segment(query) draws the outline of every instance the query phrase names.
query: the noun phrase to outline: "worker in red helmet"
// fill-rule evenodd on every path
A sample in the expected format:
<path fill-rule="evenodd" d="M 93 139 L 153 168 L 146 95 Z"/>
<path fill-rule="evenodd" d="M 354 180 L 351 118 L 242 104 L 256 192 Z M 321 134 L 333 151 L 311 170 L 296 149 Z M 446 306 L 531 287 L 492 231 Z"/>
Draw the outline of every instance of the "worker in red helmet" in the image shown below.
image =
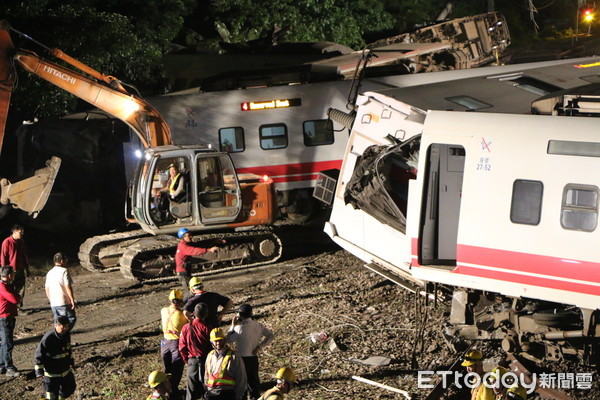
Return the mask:
<path fill-rule="evenodd" d="M 218 246 L 213 246 L 209 248 L 204 248 L 199 246 L 195 246 L 192 240 L 192 236 L 189 230 L 185 228 L 180 228 L 177 234 L 178 238 L 181 239 L 176 250 L 175 259 L 176 267 L 175 271 L 179 281 L 181 283 L 183 294 L 184 292 L 186 300 L 189 296 L 188 288 L 191 277 L 190 266 L 188 262 L 190 257 L 201 256 L 207 253 L 212 253 L 218 250 Z"/>

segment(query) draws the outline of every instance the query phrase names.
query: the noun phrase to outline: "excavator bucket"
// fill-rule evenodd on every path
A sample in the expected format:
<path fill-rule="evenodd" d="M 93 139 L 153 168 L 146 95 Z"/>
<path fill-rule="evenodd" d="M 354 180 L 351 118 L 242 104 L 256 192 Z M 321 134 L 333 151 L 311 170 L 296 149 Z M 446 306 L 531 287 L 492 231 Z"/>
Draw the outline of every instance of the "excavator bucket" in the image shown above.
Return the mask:
<path fill-rule="evenodd" d="M 35 171 L 34 175 L 23 180 L 13 183 L 4 178 L 0 179 L 0 204 L 9 205 L 27 212 L 35 218 L 46 203 L 52 188 L 62 160 L 55 156 L 46 162 L 46 167 Z M 10 27 L 6 21 L 0 21 L 0 153 L 2 149 L 11 94 L 16 78 L 12 59 L 14 47 L 9 32 Z"/>
<path fill-rule="evenodd" d="M 34 218 L 35 218 L 45 205 L 52 188 L 61 163 L 61 159 L 57 157 L 53 157 L 46 162 L 46 167 L 35 171 L 34 175 L 30 177 L 14 183 L 10 183 L 7 179 L 0 179 L 0 194 L 1 192 L 0 203 L 3 205 L 11 205 L 26 212 Z"/>

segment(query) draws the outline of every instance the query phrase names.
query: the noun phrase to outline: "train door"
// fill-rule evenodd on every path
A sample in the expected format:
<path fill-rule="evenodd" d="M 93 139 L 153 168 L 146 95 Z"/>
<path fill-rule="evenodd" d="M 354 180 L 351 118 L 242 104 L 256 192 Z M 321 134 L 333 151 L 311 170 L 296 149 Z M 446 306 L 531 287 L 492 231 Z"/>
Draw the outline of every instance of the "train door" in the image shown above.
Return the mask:
<path fill-rule="evenodd" d="M 230 158 L 227 155 L 222 154 L 218 155 L 198 155 L 197 160 L 197 184 L 198 202 L 202 224 L 223 223 L 233 222 L 237 217 L 241 209 L 241 192 L 233 164 Z"/>
<path fill-rule="evenodd" d="M 432 144 L 429 148 L 427 154 L 424 188 L 421 209 L 420 242 L 420 253 L 419 260 L 421 265 L 456 265 L 456 250 L 465 156 L 465 148 L 459 145 L 439 144 Z"/>

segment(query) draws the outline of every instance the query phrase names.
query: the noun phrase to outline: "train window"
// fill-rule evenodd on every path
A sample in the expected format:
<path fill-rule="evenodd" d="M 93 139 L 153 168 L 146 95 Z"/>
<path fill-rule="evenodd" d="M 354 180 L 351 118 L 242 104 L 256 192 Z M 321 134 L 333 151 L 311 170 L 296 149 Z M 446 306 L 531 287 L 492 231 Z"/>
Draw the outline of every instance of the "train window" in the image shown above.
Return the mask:
<path fill-rule="evenodd" d="M 317 120 L 305 121 L 303 124 L 303 134 L 305 146 L 311 146 L 328 145 L 334 142 L 333 122 L 329 119 L 324 120 Z"/>
<path fill-rule="evenodd" d="M 599 191 L 597 187 L 593 186 L 579 185 L 569 184 L 564 188 L 561 211 L 561 225 L 564 229 L 584 231 L 590 232 L 596 229 L 598 218 L 598 213 Z"/>
<path fill-rule="evenodd" d="M 533 225 L 538 225 L 541 217 L 543 186 L 542 182 L 527 180 L 516 180 L 513 185 L 513 190 L 511 203 L 510 220 L 514 223 Z"/>
<path fill-rule="evenodd" d="M 229 127 L 219 129 L 219 141 L 220 151 L 232 153 L 237 152 L 241 152 L 245 150 L 244 131 L 242 127 Z"/>
<path fill-rule="evenodd" d="M 269 125 L 263 125 L 259 127 L 260 144 L 261 148 L 266 150 L 275 149 L 279 149 L 284 148 L 288 146 L 288 141 L 287 126 L 284 124 L 271 124 Z"/>

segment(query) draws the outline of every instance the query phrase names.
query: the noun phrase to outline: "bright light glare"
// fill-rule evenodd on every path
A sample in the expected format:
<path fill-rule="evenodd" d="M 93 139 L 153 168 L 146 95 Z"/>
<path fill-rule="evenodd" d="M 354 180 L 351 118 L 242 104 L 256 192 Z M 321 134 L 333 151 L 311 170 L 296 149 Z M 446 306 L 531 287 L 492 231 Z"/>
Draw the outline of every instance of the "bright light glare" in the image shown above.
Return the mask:
<path fill-rule="evenodd" d="M 145 159 L 148 160 L 150 160 L 151 159 L 151 155 L 147 153 L 145 155 Z"/>
<path fill-rule="evenodd" d="M 136 149 L 134 153 L 137 158 L 141 158 L 142 156 L 142 152 L 138 149 Z"/>
<path fill-rule="evenodd" d="M 270 181 L 269 180 L 269 179 L 268 175 L 263 175 L 262 180 L 264 182 Z"/>
<path fill-rule="evenodd" d="M 123 106 L 124 118 L 127 118 L 132 114 L 140 109 L 140 106 L 135 102 L 133 98 L 131 98 L 124 102 Z"/>

